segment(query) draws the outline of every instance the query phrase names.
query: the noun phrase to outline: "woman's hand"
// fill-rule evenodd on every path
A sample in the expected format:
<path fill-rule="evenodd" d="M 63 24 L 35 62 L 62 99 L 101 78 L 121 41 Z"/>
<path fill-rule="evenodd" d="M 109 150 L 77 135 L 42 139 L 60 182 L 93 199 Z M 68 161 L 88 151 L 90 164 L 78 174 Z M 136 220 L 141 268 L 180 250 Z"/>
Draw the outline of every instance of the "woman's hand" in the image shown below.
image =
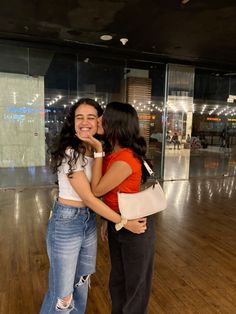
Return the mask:
<path fill-rule="evenodd" d="M 137 218 L 139 219 L 131 220 L 127 220 L 129 221 L 125 224 L 124 228 L 134 233 L 139 234 L 144 233 L 146 231 L 147 227 L 147 218 Z"/>
<path fill-rule="evenodd" d="M 100 230 L 101 234 L 101 237 L 102 241 L 107 241 L 108 239 L 108 231 L 107 233 L 108 222 L 106 221 L 104 221 L 101 226 L 101 232 Z"/>
<path fill-rule="evenodd" d="M 91 135 L 86 136 L 88 137 L 82 137 L 77 133 L 76 132 L 76 136 L 81 140 L 84 142 L 88 143 L 90 145 L 94 148 L 96 152 L 102 152 L 103 150 L 102 143 L 94 137 Z"/>

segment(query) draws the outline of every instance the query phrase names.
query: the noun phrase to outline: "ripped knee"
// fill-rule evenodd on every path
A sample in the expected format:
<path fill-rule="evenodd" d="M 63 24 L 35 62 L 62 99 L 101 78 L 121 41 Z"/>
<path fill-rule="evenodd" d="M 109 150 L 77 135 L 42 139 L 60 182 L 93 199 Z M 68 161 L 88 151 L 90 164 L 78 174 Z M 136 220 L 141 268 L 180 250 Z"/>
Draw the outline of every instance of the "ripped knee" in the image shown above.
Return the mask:
<path fill-rule="evenodd" d="M 79 287 L 85 284 L 85 283 L 89 283 L 88 284 L 90 288 L 90 276 L 92 275 L 83 275 L 85 276 L 81 276 L 79 282 L 75 284 L 75 287 Z"/>
<path fill-rule="evenodd" d="M 58 298 L 56 306 L 56 309 L 60 311 L 65 310 L 72 309 L 72 294 L 69 295 L 69 296 L 62 298 Z"/>

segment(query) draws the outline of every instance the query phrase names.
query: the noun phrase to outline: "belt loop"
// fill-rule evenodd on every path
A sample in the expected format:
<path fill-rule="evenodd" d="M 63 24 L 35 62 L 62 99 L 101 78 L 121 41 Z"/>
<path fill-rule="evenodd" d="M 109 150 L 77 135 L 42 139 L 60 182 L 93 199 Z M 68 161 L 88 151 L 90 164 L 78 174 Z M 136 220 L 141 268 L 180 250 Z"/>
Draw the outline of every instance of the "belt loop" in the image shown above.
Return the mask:
<path fill-rule="evenodd" d="M 88 219 L 90 219 L 91 211 L 90 213 L 90 208 L 87 207 Z"/>
<path fill-rule="evenodd" d="M 53 212 L 57 204 L 57 200 L 55 199 L 54 198 L 52 209 Z"/>

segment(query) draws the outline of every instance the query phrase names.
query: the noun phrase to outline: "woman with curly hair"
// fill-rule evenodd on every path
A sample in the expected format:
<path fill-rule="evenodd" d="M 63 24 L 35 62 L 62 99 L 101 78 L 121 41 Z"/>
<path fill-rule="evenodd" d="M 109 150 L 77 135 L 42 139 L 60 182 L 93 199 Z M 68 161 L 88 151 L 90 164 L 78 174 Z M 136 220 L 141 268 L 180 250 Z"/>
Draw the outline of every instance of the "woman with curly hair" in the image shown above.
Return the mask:
<path fill-rule="evenodd" d="M 59 312 L 68 313 L 76 313 L 83 314 L 86 308 L 89 280 L 91 274 L 95 272 L 97 242 L 96 225 L 96 212 L 116 224 L 120 227 L 124 226 L 126 229 L 138 234 L 146 231 L 146 220 L 133 220 L 127 222 L 121 219 L 120 215 L 112 210 L 91 192 L 90 183 L 92 175 L 92 167 L 94 159 L 101 159 L 103 154 L 94 152 L 94 149 L 86 142 L 80 139 L 85 139 L 96 134 L 98 117 L 102 114 L 101 108 L 97 102 L 88 98 L 83 98 L 71 107 L 54 148 L 51 153 L 52 159 L 52 168 L 58 173 L 59 195 L 58 199 L 54 204 L 49 220 L 47 232 L 47 250 L 50 263 L 49 276 L 48 291 L 45 297 L 40 313 L 43 314 L 55 314 Z"/>

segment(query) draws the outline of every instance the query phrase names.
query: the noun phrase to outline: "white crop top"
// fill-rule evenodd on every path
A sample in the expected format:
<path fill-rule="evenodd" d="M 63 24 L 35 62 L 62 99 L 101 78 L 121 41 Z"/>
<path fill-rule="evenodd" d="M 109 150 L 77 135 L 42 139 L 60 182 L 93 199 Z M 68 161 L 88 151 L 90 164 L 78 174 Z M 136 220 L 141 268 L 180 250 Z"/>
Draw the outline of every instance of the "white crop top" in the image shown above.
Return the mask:
<path fill-rule="evenodd" d="M 73 188 L 67 176 L 68 172 L 69 174 L 69 169 L 68 160 L 67 158 L 63 160 L 62 164 L 58 169 L 58 175 L 59 193 L 59 197 L 66 199 L 78 201 L 82 201 L 78 194 L 76 192 Z M 82 171 L 84 171 L 89 181 L 90 182 L 91 182 L 92 172 L 93 159 L 94 158 L 85 156 L 83 162 L 83 159 L 81 155 L 80 155 L 75 166 L 73 168 L 73 172 Z M 66 152 L 68 155 L 72 153 L 72 149 L 67 149 Z"/>

